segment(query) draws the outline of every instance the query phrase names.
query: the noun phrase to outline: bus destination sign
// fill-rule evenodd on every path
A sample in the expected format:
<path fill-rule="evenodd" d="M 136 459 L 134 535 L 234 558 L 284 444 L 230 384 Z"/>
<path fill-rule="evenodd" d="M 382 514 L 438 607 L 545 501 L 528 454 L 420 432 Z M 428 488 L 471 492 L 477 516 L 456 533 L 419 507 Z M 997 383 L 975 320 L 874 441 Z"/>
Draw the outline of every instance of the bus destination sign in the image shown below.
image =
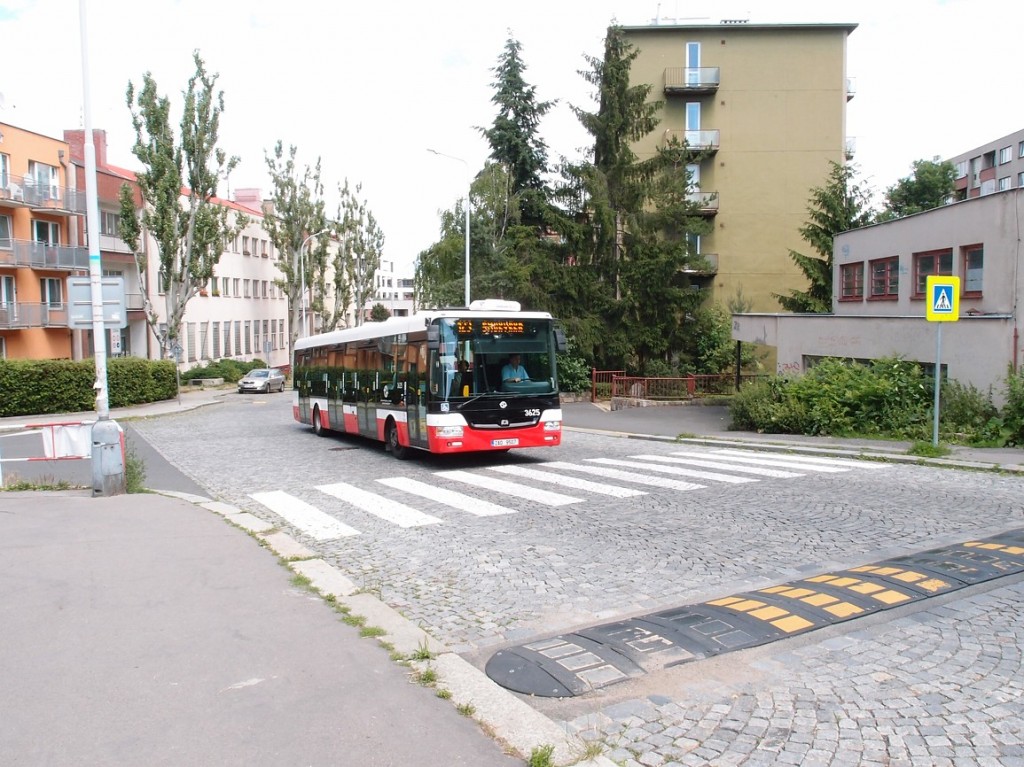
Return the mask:
<path fill-rule="evenodd" d="M 506 319 L 496 320 L 483 320 L 475 321 L 467 319 L 459 319 L 456 324 L 457 333 L 461 336 L 473 335 L 476 330 L 485 335 L 523 335 L 526 331 L 524 322 L 520 320 L 510 320 Z"/>

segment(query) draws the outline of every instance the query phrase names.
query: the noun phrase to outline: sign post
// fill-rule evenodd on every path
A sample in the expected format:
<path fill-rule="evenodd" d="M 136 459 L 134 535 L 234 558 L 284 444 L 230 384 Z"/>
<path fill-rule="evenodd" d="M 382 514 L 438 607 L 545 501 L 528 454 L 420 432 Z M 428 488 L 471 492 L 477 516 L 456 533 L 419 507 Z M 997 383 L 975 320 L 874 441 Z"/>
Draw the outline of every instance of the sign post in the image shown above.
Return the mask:
<path fill-rule="evenodd" d="M 932 444 L 938 447 L 941 370 L 941 353 L 942 323 L 958 321 L 959 314 L 960 278 L 955 276 L 929 275 L 926 279 L 926 317 L 928 321 L 938 323 L 937 328 L 936 359 L 934 371 L 933 437 Z"/>

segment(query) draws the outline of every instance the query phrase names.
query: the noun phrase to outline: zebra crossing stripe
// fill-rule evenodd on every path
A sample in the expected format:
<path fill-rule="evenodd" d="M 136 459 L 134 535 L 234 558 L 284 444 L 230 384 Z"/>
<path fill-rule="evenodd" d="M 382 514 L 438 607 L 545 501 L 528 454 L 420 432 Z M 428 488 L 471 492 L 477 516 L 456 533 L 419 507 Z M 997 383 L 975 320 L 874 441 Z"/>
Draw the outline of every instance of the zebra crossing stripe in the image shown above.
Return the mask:
<path fill-rule="evenodd" d="M 594 482 L 589 480 L 518 466 L 492 466 L 490 470 L 541 482 L 546 482 L 562 486 L 620 498 L 646 495 L 645 491 Z"/>
<path fill-rule="evenodd" d="M 732 454 L 725 454 L 721 451 L 716 451 L 712 454 L 723 461 L 766 466 L 773 466 L 787 469 L 825 473 L 843 473 L 849 471 L 850 467 L 843 467 L 819 465 L 800 461 L 796 459 L 783 458 L 774 455 L 770 456 L 763 456 L 759 454 L 749 453 L 736 455 Z M 672 455 L 692 457 L 706 457 L 709 453 L 699 453 L 682 451 L 672 453 Z"/>
<path fill-rule="evenodd" d="M 863 460 L 801 455 L 784 456 L 805 463 L 840 466 L 861 469 L 878 470 L 892 468 L 889 464 Z M 717 454 L 728 455 L 751 455 L 750 451 L 723 448 L 712 451 Z"/>
<path fill-rule="evenodd" d="M 445 504 L 446 506 L 470 513 L 477 516 L 490 516 L 517 513 L 514 509 L 483 501 L 467 495 L 405 477 L 378 478 L 376 481 L 387 486 Z"/>
<path fill-rule="evenodd" d="M 602 458 L 594 459 L 586 459 L 592 462 L 628 468 L 637 468 L 655 472 L 697 479 L 709 480 L 734 484 L 740 484 L 760 481 L 750 477 L 741 477 L 713 472 L 690 469 L 674 466 L 641 462 L 655 457 L 653 456 L 631 456 L 635 461 L 627 460 Z"/>
<path fill-rule="evenodd" d="M 693 458 L 675 457 L 656 455 L 650 455 L 643 458 L 667 463 L 682 464 L 713 469 L 723 469 L 735 472 L 775 478 L 789 478 L 805 476 L 800 473 L 775 469 L 736 465 L 721 461 L 705 460 Z"/>
<path fill-rule="evenodd" d="M 595 466 L 569 463 L 569 462 L 554 461 L 541 463 L 543 467 L 563 470 L 581 472 L 600 476 L 609 479 L 615 479 L 632 483 L 684 491 L 700 489 L 706 486 L 663 477 L 649 476 L 615 469 L 604 466 Z"/>
<path fill-rule="evenodd" d="M 250 497 L 260 503 L 304 533 L 318 540 L 329 540 L 337 538 L 358 535 L 359 531 L 352 528 L 305 502 L 283 491 L 271 491 L 250 494 Z"/>
<path fill-rule="evenodd" d="M 582 499 L 568 496 L 520 484 L 486 476 L 478 475 L 462 470 L 436 472 L 436 476 L 498 492 L 509 497 L 534 501 L 549 506 L 561 506 L 581 502 Z"/>
<path fill-rule="evenodd" d="M 405 505 L 345 483 L 334 483 L 327 485 L 316 486 L 316 489 L 341 500 L 386 521 L 403 528 L 408 528 L 440 523 L 440 519 Z"/>

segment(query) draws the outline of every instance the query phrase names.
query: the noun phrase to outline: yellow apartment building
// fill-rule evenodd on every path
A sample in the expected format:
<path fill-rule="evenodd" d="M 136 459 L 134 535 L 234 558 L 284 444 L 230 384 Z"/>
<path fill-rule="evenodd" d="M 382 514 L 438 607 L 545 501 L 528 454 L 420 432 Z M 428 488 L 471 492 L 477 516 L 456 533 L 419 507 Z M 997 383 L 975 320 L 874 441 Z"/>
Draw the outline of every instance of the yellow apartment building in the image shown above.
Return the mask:
<path fill-rule="evenodd" d="M 812 188 L 825 184 L 830 161 L 841 163 L 852 158 L 852 140 L 846 136 L 846 106 L 853 93 L 846 69 L 847 40 L 856 24 L 758 24 L 725 21 L 705 24 L 660 24 L 622 27 L 627 38 L 639 52 L 631 67 L 631 82 L 653 84 L 650 99 L 664 101 L 661 127 L 636 143 L 634 150 L 642 160 L 675 137 L 695 150 L 695 161 L 690 167 L 703 213 L 713 220 L 713 233 L 702 238 L 697 247 L 710 267 L 693 278 L 723 305 L 741 293 L 750 303 L 748 311 L 779 311 L 774 295 L 808 287 L 807 279 L 789 257 L 790 250 L 814 255 L 798 231 L 808 221 L 807 206 Z M 696 162 L 697 150 L 704 158 Z"/>
<path fill-rule="evenodd" d="M 70 328 L 65 283 L 70 274 L 88 274 L 88 250 L 78 245 L 78 221 L 85 213 L 85 194 L 75 190 L 70 168 L 69 146 L 63 141 L 0 122 L 0 358 L 50 359 L 72 357 L 76 333 Z"/>

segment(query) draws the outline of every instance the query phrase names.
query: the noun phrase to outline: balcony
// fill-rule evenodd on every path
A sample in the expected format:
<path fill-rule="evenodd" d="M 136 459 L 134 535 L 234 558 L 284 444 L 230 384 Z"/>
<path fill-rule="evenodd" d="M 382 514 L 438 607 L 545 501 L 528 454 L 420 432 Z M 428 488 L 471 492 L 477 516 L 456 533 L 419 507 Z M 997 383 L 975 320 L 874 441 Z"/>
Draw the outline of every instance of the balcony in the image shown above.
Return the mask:
<path fill-rule="evenodd" d="M 15 267 L 26 267 L 36 269 L 77 271 L 89 269 L 89 257 L 87 248 L 47 244 L 42 242 L 6 239 L 0 239 L 0 266 Z"/>
<path fill-rule="evenodd" d="M 717 91 L 720 83 L 720 69 L 716 67 L 671 67 L 664 70 L 664 91 L 666 95 L 677 94 L 700 94 L 713 93 Z"/>
<path fill-rule="evenodd" d="M 0 304 L 0 329 L 57 328 L 68 328 L 68 313 L 66 304 L 27 303 L 23 302 L 5 302 Z"/>
<path fill-rule="evenodd" d="M 663 145 L 667 147 L 676 142 L 694 153 L 705 152 L 718 152 L 720 137 L 720 130 L 683 130 L 667 129 L 664 134 Z"/>
<path fill-rule="evenodd" d="M 856 84 L 854 78 L 846 78 L 846 101 L 848 102 L 852 100 L 856 94 Z"/>
<path fill-rule="evenodd" d="M 100 250 L 103 252 L 125 254 L 133 254 L 131 248 L 118 236 L 101 233 L 99 240 Z"/>
<path fill-rule="evenodd" d="M 847 161 L 852 161 L 856 153 L 856 137 L 848 137 L 845 139 L 844 152 L 844 156 Z"/>
<path fill-rule="evenodd" d="M 695 255 L 682 271 L 686 274 L 694 276 L 712 276 L 718 273 L 718 254 L 713 254 L 704 253 Z"/>
<path fill-rule="evenodd" d="M 38 212 L 67 216 L 76 215 L 84 215 L 86 211 L 85 191 L 54 185 L 39 185 L 34 177 L 3 174 L 0 178 L 0 207 L 23 207 Z"/>
<path fill-rule="evenodd" d="M 126 311 L 144 311 L 145 307 L 144 296 L 142 293 L 129 293 L 125 292 L 125 305 Z"/>
<path fill-rule="evenodd" d="M 687 195 L 687 201 L 697 205 L 699 214 L 709 216 L 713 216 L 717 214 L 719 206 L 718 196 L 717 192 L 692 192 Z"/>

